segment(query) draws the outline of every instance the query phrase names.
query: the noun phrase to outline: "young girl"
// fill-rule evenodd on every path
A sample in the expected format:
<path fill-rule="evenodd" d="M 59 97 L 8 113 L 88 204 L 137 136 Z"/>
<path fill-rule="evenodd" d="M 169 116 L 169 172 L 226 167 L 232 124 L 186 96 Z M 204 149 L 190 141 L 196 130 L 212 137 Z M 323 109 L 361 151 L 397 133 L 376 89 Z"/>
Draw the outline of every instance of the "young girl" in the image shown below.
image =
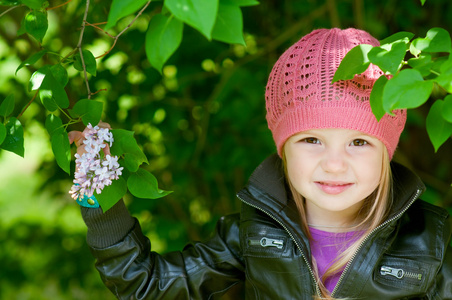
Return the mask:
<path fill-rule="evenodd" d="M 183 251 L 162 255 L 152 252 L 149 240 L 144 236 L 136 219 L 130 216 L 122 200 L 104 214 L 100 208 L 82 208 L 82 215 L 88 227 L 87 241 L 97 261 L 96 266 L 106 286 L 120 299 L 217 299 L 238 282 L 244 282 L 244 299 L 452 299 L 452 252 L 450 246 L 451 222 L 447 211 L 418 199 L 425 188 L 418 177 L 401 165 L 390 163 L 405 123 L 406 111 L 394 111 L 394 116 L 386 115 L 378 122 L 370 110 L 369 97 L 374 82 L 383 74 L 377 67 L 371 65 L 366 72 L 351 80 L 331 83 L 335 71 L 346 53 L 355 46 L 363 43 L 377 46 L 379 42 L 363 30 L 320 29 L 308 34 L 286 51 L 276 63 L 269 77 L 266 92 L 267 121 L 279 154 L 271 156 L 258 167 L 238 195 L 242 203 L 241 213 L 223 217 L 218 223 L 215 234 L 208 241 L 189 244 Z"/>

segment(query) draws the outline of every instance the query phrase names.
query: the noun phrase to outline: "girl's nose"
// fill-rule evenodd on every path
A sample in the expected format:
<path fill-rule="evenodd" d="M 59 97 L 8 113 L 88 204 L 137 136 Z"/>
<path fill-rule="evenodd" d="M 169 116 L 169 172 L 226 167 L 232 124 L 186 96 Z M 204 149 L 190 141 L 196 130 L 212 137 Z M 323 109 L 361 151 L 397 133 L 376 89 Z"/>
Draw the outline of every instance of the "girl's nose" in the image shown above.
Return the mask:
<path fill-rule="evenodd" d="M 325 151 L 324 156 L 322 159 L 321 165 L 324 171 L 330 173 L 338 173 L 343 172 L 347 169 L 346 154 L 344 150 L 340 149 L 327 149 L 327 151 Z"/>

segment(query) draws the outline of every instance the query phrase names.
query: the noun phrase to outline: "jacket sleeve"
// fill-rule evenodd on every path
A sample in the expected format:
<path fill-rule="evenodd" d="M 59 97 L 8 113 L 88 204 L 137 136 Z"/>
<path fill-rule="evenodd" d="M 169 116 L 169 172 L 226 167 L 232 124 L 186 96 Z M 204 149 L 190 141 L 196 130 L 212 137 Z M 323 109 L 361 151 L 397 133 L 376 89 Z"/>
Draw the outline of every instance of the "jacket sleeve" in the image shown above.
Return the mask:
<path fill-rule="evenodd" d="M 88 227 L 87 241 L 96 260 L 96 267 L 99 272 L 104 283 L 115 295 L 119 299 L 215 299 L 244 278 L 244 270 L 243 263 L 240 258 L 238 215 L 233 215 L 219 219 L 214 236 L 204 243 L 193 243 L 185 247 L 184 251 L 168 253 L 163 256 L 151 251 L 151 243 L 143 234 L 137 220 L 131 217 L 122 201 L 104 214 L 99 209 L 95 212 L 91 209 L 82 209 L 82 215 Z"/>
<path fill-rule="evenodd" d="M 452 300 L 452 251 L 451 240 L 452 224 L 452 220 L 449 215 L 445 221 L 446 225 L 444 226 L 445 230 L 443 232 L 443 239 L 446 243 L 444 253 L 444 257 L 442 265 L 436 278 L 437 286 L 437 294 L 435 295 L 435 299 L 445 299 Z"/>

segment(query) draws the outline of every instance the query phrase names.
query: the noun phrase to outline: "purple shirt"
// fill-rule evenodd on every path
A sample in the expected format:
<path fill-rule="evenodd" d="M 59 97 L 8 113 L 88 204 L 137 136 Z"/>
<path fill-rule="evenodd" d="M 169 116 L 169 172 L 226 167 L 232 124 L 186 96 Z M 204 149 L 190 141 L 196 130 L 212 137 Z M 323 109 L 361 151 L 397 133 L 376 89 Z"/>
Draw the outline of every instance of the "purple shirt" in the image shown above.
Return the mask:
<path fill-rule="evenodd" d="M 338 255 L 352 243 L 357 240 L 360 236 L 356 231 L 337 233 L 324 231 L 309 227 L 312 239 L 310 246 L 312 254 L 316 261 L 320 279 L 327 269 L 331 266 Z M 342 273 L 342 270 L 333 276 L 328 278 L 324 284 L 329 291 L 332 292 L 338 281 Z"/>

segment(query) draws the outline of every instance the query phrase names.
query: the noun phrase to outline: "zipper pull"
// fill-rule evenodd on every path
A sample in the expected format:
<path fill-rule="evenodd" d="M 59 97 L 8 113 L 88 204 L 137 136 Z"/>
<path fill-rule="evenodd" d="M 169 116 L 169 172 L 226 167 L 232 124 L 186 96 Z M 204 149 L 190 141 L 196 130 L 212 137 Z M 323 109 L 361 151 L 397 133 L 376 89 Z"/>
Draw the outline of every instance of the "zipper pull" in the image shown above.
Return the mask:
<path fill-rule="evenodd" d="M 381 275 L 390 275 L 400 279 L 404 277 L 414 279 L 421 281 L 422 279 L 422 274 L 420 273 L 407 272 L 402 269 L 399 269 L 386 266 L 382 266 L 380 270 Z"/>
<path fill-rule="evenodd" d="M 283 247 L 283 240 L 273 239 L 265 237 L 263 237 L 260 241 L 260 245 L 263 247 L 277 247 L 278 249 L 282 249 Z"/>
<path fill-rule="evenodd" d="M 399 279 L 403 278 L 405 271 L 401 269 L 391 268 L 393 267 L 382 266 L 380 270 L 381 275 L 390 275 L 395 277 Z"/>

